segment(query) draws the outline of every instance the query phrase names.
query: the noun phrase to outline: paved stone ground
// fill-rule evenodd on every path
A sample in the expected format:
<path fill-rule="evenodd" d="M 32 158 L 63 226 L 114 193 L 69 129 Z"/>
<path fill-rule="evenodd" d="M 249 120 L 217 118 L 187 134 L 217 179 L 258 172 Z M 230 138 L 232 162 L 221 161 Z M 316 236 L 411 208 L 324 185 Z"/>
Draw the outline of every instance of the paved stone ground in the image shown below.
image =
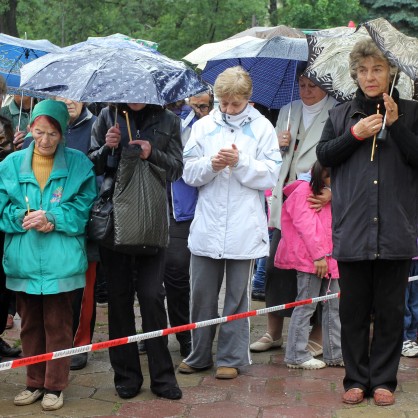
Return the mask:
<path fill-rule="evenodd" d="M 47 415 L 61 417 L 107 417 L 111 416 L 153 418 L 171 417 L 262 418 L 285 417 L 323 417 L 354 418 L 359 417 L 418 418 L 418 359 L 402 358 L 398 376 L 399 382 L 395 405 L 390 407 L 376 407 L 370 399 L 357 406 L 348 406 L 341 403 L 343 368 L 333 368 L 311 371 L 288 369 L 283 362 L 284 352 L 282 348 L 265 353 L 253 354 L 253 365 L 243 369 L 237 379 L 226 381 L 214 379 L 214 369 L 192 375 L 177 375 L 179 384 L 183 391 L 183 398 L 178 401 L 170 401 L 157 398 L 150 391 L 146 355 L 141 355 L 145 381 L 139 396 L 129 400 L 122 400 L 116 394 L 113 384 L 113 375 L 106 350 L 90 353 L 87 367 L 83 370 L 71 372 L 69 387 L 64 391 L 65 399 L 64 407 L 56 412 L 42 412 L 40 402 L 24 407 L 13 406 L 13 398 L 25 385 L 25 368 L 0 371 L 0 417 L 40 416 Z M 107 307 L 99 307 L 94 342 L 107 340 Z M 252 342 L 264 333 L 266 320 L 264 316 L 251 318 Z M 19 330 L 20 322 L 17 318 L 14 329 L 5 332 L 4 338 L 11 343 L 19 344 Z M 181 362 L 178 345 L 174 336 L 169 336 L 169 344 L 175 366 Z M 264 307 L 263 303 L 253 302 L 253 310 Z M 138 308 L 138 329 L 141 328 Z"/>

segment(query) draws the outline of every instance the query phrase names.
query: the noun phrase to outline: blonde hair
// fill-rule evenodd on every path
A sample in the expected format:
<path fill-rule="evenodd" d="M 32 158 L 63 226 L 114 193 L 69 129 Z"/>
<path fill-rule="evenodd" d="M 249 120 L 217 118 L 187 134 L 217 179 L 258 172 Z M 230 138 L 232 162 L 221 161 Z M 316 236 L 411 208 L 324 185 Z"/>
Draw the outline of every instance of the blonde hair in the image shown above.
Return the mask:
<path fill-rule="evenodd" d="M 235 66 L 227 69 L 217 76 L 214 86 L 214 91 L 215 95 L 219 98 L 231 96 L 240 96 L 246 99 L 250 98 L 252 94 L 252 82 L 251 78 L 247 72 L 240 66 Z"/>
<path fill-rule="evenodd" d="M 397 71 L 398 71 L 398 75 L 395 81 L 395 85 L 398 80 L 399 76 L 399 72 L 397 67 L 391 63 L 383 53 L 377 46 L 375 42 L 371 39 L 362 39 L 355 44 L 349 56 L 349 65 L 350 75 L 357 84 L 357 70 L 362 60 L 369 57 L 387 62 L 389 66 L 390 82 L 392 82 L 394 78 Z"/>

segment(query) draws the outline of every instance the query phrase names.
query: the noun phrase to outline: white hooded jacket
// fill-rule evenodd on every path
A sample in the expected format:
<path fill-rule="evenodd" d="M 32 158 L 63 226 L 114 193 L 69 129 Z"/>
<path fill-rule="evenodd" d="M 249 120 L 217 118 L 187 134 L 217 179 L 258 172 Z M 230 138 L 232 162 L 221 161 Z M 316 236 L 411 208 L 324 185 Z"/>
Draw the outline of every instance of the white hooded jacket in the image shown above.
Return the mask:
<path fill-rule="evenodd" d="M 194 219 L 191 225 L 188 243 L 191 254 L 219 259 L 254 259 L 269 255 L 269 245 L 267 221 L 265 211 L 264 190 L 274 187 L 277 182 L 282 161 L 276 133 L 271 123 L 249 104 L 239 115 L 232 116 L 223 114 L 219 109 L 215 109 L 207 116 L 193 124 L 191 135 L 184 150 L 184 166 L 183 179 L 188 184 L 199 188 L 199 195 Z M 228 167 L 218 172 L 212 170 L 211 157 L 217 154 L 220 149 L 230 147 L 233 142 L 240 152 L 237 167 Z"/>

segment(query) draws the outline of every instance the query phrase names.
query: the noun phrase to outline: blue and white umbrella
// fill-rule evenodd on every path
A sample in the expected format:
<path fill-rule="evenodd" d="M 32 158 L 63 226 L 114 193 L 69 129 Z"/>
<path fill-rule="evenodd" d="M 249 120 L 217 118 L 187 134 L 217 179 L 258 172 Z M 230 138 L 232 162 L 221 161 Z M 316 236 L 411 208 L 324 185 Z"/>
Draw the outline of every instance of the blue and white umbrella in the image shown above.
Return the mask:
<path fill-rule="evenodd" d="M 139 48 L 101 47 L 87 44 L 75 50 L 67 50 L 57 54 L 49 54 L 24 66 L 21 71 L 22 78 L 20 87 L 27 91 L 37 93 L 62 96 L 76 101 L 85 102 L 140 103 L 165 105 L 198 93 L 206 89 L 204 84 L 196 73 L 182 62 L 173 60 L 149 48 L 143 47 Z"/>
<path fill-rule="evenodd" d="M 255 44 L 244 44 L 214 57 L 209 59 L 202 73 L 202 78 L 209 83 L 213 84 L 219 74 L 227 68 L 238 65 L 242 66 L 250 74 L 253 84 L 253 93 L 251 100 L 272 109 L 279 109 L 291 101 L 299 98 L 297 83 L 295 79 L 296 68 L 299 61 L 307 61 L 308 55 L 308 47 L 306 39 L 277 36 Z"/>
<path fill-rule="evenodd" d="M 0 75 L 4 77 L 7 87 L 9 93 L 14 93 L 19 90 L 20 80 L 20 70 L 22 66 L 46 54 L 53 52 L 59 52 L 61 48 L 53 44 L 47 40 L 27 40 L 18 38 L 4 34 L 0 34 Z"/>

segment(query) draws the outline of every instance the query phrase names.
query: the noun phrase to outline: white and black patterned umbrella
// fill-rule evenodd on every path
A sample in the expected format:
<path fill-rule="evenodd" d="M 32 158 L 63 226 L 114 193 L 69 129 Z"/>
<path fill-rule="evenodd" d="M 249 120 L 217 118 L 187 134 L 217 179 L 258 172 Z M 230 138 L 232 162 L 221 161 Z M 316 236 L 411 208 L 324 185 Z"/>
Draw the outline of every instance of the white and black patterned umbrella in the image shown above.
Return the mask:
<path fill-rule="evenodd" d="M 391 62 L 397 66 L 414 81 L 418 81 L 418 39 L 414 37 L 410 37 L 400 32 L 386 20 L 382 18 L 378 18 L 364 23 L 364 26 L 379 48 Z"/>
<path fill-rule="evenodd" d="M 384 27 L 380 24 L 376 25 L 377 21 L 386 21 L 383 19 L 376 19 L 376 21 L 371 21 L 361 25 L 357 28 L 339 27 L 320 31 L 307 35 L 308 46 L 309 50 L 308 66 L 304 74 L 315 83 L 319 85 L 332 96 L 341 102 L 351 100 L 357 88 L 349 73 L 349 55 L 355 43 L 362 39 L 371 39 L 368 30 L 373 31 L 374 38 L 386 39 L 385 34 L 378 31 Z M 401 97 L 408 99 L 414 98 L 414 85 L 413 80 L 402 71 L 397 86 Z M 414 57 L 406 61 L 411 61 L 417 65 L 418 61 Z M 390 59 L 389 50 L 385 51 L 381 48 L 385 55 Z M 397 65 L 403 70 L 399 63 L 391 61 Z M 377 46 L 384 44 L 377 42 Z M 368 24 L 370 28 L 366 29 Z"/>
<path fill-rule="evenodd" d="M 56 95 L 82 102 L 142 103 L 163 105 L 188 97 L 206 89 L 199 76 L 182 62 L 173 60 L 149 48 L 118 48 L 114 47 L 100 48 L 87 44 L 85 48 L 47 55 L 22 67 L 21 72 L 21 87 L 26 91 L 33 91 L 52 96 Z"/>

